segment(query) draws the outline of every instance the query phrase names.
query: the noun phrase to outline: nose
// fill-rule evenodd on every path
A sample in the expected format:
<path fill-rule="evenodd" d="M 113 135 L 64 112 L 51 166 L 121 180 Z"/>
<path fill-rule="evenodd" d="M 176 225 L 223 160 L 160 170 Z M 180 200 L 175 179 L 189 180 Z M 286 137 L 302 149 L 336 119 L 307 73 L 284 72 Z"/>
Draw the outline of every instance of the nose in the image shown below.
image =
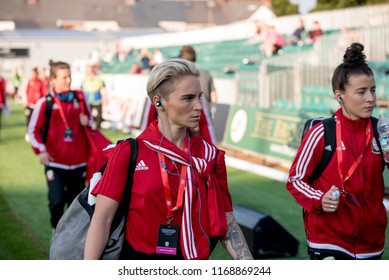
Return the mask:
<path fill-rule="evenodd" d="M 370 102 L 375 102 L 376 98 L 376 95 L 374 91 L 369 91 L 369 94 L 367 96 L 367 101 Z"/>
<path fill-rule="evenodd" d="M 194 105 L 194 110 L 202 110 L 203 108 L 201 98 L 198 98 Z"/>

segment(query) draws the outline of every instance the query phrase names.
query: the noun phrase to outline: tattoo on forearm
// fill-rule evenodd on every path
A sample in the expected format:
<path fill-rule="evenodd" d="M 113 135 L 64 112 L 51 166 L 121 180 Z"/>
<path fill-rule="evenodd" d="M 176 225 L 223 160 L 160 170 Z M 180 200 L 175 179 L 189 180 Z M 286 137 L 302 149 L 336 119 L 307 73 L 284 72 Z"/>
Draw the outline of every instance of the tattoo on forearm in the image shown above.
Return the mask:
<path fill-rule="evenodd" d="M 228 250 L 232 250 L 231 255 L 236 259 L 253 259 L 252 255 L 248 247 L 247 243 L 243 234 L 241 230 L 232 213 L 230 212 L 226 214 L 228 226 L 228 230 L 225 238 L 222 242 L 223 247 Z"/>

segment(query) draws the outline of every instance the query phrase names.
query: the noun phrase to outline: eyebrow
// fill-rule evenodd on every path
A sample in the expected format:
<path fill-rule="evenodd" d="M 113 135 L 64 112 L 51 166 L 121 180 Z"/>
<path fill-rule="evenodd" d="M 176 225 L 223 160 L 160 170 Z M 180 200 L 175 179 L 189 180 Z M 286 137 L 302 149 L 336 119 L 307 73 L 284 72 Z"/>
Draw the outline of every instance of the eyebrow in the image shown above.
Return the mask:
<path fill-rule="evenodd" d="M 378 87 L 375 85 L 371 87 L 364 86 L 366 87 L 359 87 L 354 90 L 364 90 Z"/>
<path fill-rule="evenodd" d="M 194 96 L 198 95 L 195 93 L 188 93 L 181 96 L 184 97 L 188 97 Z M 199 95 L 199 96 L 203 94 L 204 92 L 203 91 L 198 94 Z"/>

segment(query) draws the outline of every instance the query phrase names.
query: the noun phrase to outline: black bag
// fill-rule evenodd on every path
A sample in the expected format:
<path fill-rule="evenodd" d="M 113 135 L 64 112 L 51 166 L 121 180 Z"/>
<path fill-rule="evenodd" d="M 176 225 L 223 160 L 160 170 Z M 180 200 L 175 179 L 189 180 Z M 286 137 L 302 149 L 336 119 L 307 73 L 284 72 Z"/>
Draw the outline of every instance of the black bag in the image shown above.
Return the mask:
<path fill-rule="evenodd" d="M 90 221 L 94 212 L 94 205 L 88 205 L 89 185 L 75 198 L 60 220 L 54 233 L 51 240 L 50 255 L 50 260 L 80 260 L 84 258 L 84 249 L 86 236 L 90 225 Z M 131 156 L 126 184 L 122 200 L 113 220 L 109 237 L 106 246 L 100 259 L 107 260 L 115 260 L 119 259 L 124 239 L 125 223 L 126 217 L 128 210 L 133 180 L 133 175 L 135 170 L 137 153 L 137 141 L 131 137 L 125 140 L 131 143 Z M 104 165 L 100 172 L 103 173 L 106 165 Z"/>

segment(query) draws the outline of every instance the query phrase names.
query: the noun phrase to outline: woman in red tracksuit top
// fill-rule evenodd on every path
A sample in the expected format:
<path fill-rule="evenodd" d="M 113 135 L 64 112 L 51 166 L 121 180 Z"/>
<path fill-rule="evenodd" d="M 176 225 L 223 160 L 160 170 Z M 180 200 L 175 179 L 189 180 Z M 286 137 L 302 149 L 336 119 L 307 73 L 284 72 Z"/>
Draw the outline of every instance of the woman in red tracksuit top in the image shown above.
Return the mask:
<path fill-rule="evenodd" d="M 212 251 L 212 240 L 219 240 L 234 259 L 253 259 L 243 235 L 233 215 L 231 198 L 228 190 L 226 169 L 224 161 L 224 153 L 201 137 L 193 134 L 192 130 L 198 125 L 202 108 L 201 102 L 202 92 L 198 76 L 198 70 L 191 61 L 176 58 L 164 61 L 154 67 L 150 74 L 147 85 L 147 92 L 151 102 L 160 116 L 150 124 L 137 139 L 138 149 L 129 213 L 126 223 L 125 242 L 122 252 L 122 259 L 182 259 L 191 260 L 208 259 Z M 95 210 L 85 243 L 84 259 L 99 259 L 106 244 L 112 220 L 122 198 L 130 160 L 131 148 L 126 140 L 117 145 L 110 157 L 104 174 L 92 192 L 96 197 Z"/>
<path fill-rule="evenodd" d="M 32 112 L 35 107 L 36 103 L 41 97 L 45 96 L 45 92 L 42 81 L 39 79 L 38 74 L 38 69 L 34 67 L 31 71 L 30 78 L 27 84 L 26 91 L 26 104 L 25 113 L 27 120 L 27 128 L 31 117 Z"/>
<path fill-rule="evenodd" d="M 2 117 L 3 111 L 4 109 L 4 111 L 8 109 L 7 106 L 7 99 L 5 87 L 5 83 L 4 79 L 0 76 L 0 133 L 1 131 Z"/>
<path fill-rule="evenodd" d="M 39 155 L 39 160 L 41 164 L 45 165 L 45 171 L 48 188 L 49 207 L 51 216 L 50 220 L 53 228 L 55 228 L 64 211 L 65 204 L 69 205 L 76 196 L 85 188 L 86 170 L 86 166 L 88 157 L 87 138 L 83 126 L 88 126 L 90 119 L 89 112 L 81 91 L 70 91 L 71 79 L 70 64 L 63 62 L 51 62 L 50 77 L 52 85 L 52 90 L 50 94 L 53 99 L 51 115 L 47 123 L 46 112 L 47 98 L 43 97 L 38 101 L 31 117 L 28 130 L 31 144 L 35 153 Z M 43 130 L 48 123 L 47 138 L 44 140 L 42 136 Z"/>
<path fill-rule="evenodd" d="M 307 236 L 308 250 L 311 259 L 380 259 L 383 253 L 385 240 L 385 231 L 387 222 L 386 211 L 383 203 L 384 193 L 383 171 L 385 164 L 383 160 L 373 132 L 371 118 L 376 99 L 375 90 L 376 86 L 373 72 L 367 64 L 363 52 L 364 46 L 358 43 L 353 43 L 345 52 L 343 63 L 336 68 L 332 78 L 332 84 L 334 96 L 339 103 L 341 108 L 335 113 L 336 125 L 336 150 L 329 164 L 320 177 L 310 184 L 308 179 L 319 162 L 324 148 L 324 135 L 322 122 L 318 124 L 308 131 L 298 151 L 289 173 L 286 188 L 304 209 L 304 224 Z"/>

